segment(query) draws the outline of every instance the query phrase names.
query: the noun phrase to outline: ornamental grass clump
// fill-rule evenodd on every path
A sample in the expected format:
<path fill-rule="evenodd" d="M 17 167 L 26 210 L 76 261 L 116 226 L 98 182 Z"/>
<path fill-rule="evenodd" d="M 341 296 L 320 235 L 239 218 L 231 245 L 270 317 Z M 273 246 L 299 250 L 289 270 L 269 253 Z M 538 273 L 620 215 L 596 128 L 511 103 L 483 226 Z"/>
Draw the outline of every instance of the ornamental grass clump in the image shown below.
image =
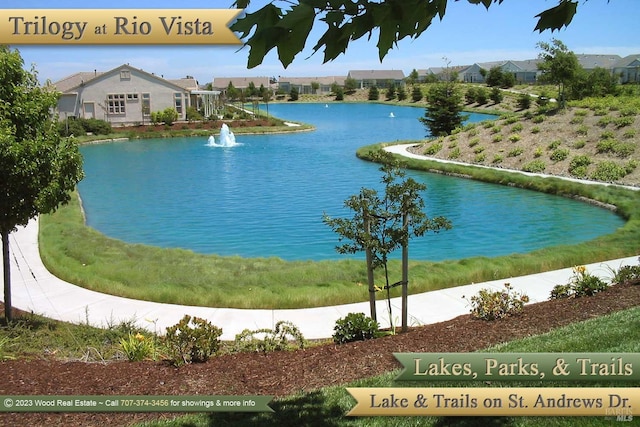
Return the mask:
<path fill-rule="evenodd" d="M 472 316 L 478 319 L 490 321 L 520 314 L 523 310 L 524 304 L 529 302 L 529 298 L 526 294 L 515 291 L 510 283 L 504 283 L 504 290 L 492 291 L 488 289 L 481 289 L 478 294 L 471 297 L 470 301 L 471 309 L 470 311 Z"/>
<path fill-rule="evenodd" d="M 121 338 L 120 343 L 121 349 L 128 361 L 142 361 L 150 358 L 154 358 L 155 352 L 156 354 L 154 340 L 145 336 L 140 333 L 135 334 L 129 333 L 127 337 Z"/>
<path fill-rule="evenodd" d="M 285 321 L 280 321 L 276 323 L 274 330 L 266 328 L 255 330 L 246 329 L 236 335 L 233 348 L 234 352 L 266 352 L 287 350 L 291 348 L 305 349 L 307 342 L 298 327 L 291 322 Z"/>
<path fill-rule="evenodd" d="M 605 291 L 610 285 L 598 277 L 588 273 L 585 266 L 577 266 L 573 268 L 573 274 L 569 281 L 569 283 L 561 285 L 557 285 L 551 290 L 550 299 L 575 298 L 594 295 L 599 292 Z"/>
<path fill-rule="evenodd" d="M 336 344 L 343 344 L 356 341 L 362 341 L 375 338 L 379 332 L 379 326 L 378 322 L 362 313 L 349 313 L 348 315 L 337 320 L 334 329 L 333 339 Z"/>

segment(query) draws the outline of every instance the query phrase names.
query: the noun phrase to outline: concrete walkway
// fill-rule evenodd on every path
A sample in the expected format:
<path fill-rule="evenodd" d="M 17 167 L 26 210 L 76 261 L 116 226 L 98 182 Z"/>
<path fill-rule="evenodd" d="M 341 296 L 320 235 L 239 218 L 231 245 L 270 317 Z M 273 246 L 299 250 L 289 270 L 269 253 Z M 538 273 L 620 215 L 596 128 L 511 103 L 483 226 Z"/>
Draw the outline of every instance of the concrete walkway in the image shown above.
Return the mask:
<path fill-rule="evenodd" d="M 223 330 L 222 340 L 231 340 L 244 329 L 273 328 L 278 321 L 284 320 L 293 322 L 307 339 L 326 338 L 331 337 L 336 320 L 352 312 L 369 313 L 369 302 L 327 307 L 283 310 L 212 308 L 155 303 L 107 295 L 85 289 L 63 281 L 52 275 L 44 266 L 39 255 L 38 244 L 38 222 L 34 219 L 26 227 L 22 227 L 10 236 L 12 286 L 12 299 L 13 307 L 51 318 L 76 323 L 88 323 L 95 326 L 115 325 L 123 321 L 132 321 L 144 328 L 161 333 L 169 326 L 176 324 L 185 314 L 205 318 Z M 505 283 L 510 283 L 515 290 L 526 293 L 532 303 L 547 300 L 554 285 L 567 283 L 573 273 L 572 268 L 469 285 L 409 296 L 409 325 L 414 326 L 439 322 L 469 313 L 468 298 L 484 288 L 498 290 L 503 288 Z M 638 256 L 611 260 L 587 265 L 588 272 L 606 279 L 610 278 L 612 272 L 624 265 L 638 265 Z M 382 300 L 377 303 L 377 317 L 382 327 L 389 327 L 389 318 L 386 308 L 386 301 Z M 392 299 L 394 325 L 401 316 L 400 299 Z M 394 146 L 393 151 L 406 154 L 406 146 Z"/>

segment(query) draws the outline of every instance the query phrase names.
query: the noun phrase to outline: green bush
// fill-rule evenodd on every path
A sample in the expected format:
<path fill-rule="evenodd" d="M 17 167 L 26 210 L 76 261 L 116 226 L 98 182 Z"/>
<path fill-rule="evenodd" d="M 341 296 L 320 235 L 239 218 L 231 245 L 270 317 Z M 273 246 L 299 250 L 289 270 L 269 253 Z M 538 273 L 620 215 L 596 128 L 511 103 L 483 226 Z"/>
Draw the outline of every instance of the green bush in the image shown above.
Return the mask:
<path fill-rule="evenodd" d="M 554 150 L 558 148 L 562 143 L 563 142 L 559 140 L 555 140 L 550 143 L 549 144 L 547 147 L 548 150 Z"/>
<path fill-rule="evenodd" d="M 177 324 L 168 328 L 164 337 L 164 341 L 168 354 L 171 363 L 177 366 L 190 363 L 198 363 L 205 362 L 218 351 L 220 345 L 219 338 L 222 334 L 222 330 L 204 319 L 185 315 Z"/>
<path fill-rule="evenodd" d="M 61 136 L 65 137 L 76 136 L 83 136 L 87 134 L 79 119 L 73 118 L 69 118 L 62 121 L 57 124 L 58 132 Z"/>
<path fill-rule="evenodd" d="M 537 126 L 531 128 L 531 132 L 532 134 L 536 134 L 540 132 L 540 128 Z"/>
<path fill-rule="evenodd" d="M 588 134 L 589 128 L 585 125 L 580 125 L 576 130 L 576 134 L 581 136 L 585 136 Z"/>
<path fill-rule="evenodd" d="M 474 161 L 474 163 L 484 163 L 486 160 L 486 154 L 484 153 L 479 153 L 475 156 Z"/>
<path fill-rule="evenodd" d="M 461 152 L 459 147 L 456 147 L 449 153 L 448 158 L 451 159 L 456 159 L 460 157 L 461 153 Z"/>
<path fill-rule="evenodd" d="M 573 274 L 568 284 L 556 285 L 551 292 L 550 299 L 571 298 L 575 298 L 594 295 L 599 292 L 605 291 L 610 286 L 608 284 L 598 277 L 588 273 L 585 266 L 578 266 L 573 268 Z"/>
<path fill-rule="evenodd" d="M 537 173 L 543 172 L 546 168 L 546 165 L 544 161 L 538 159 L 530 162 L 524 165 L 523 164 L 522 170 L 526 172 Z"/>
<path fill-rule="evenodd" d="M 438 153 L 443 148 L 443 144 L 440 142 L 429 145 L 425 150 L 424 153 L 427 155 L 434 155 Z"/>
<path fill-rule="evenodd" d="M 521 136 L 518 134 L 513 134 L 508 137 L 509 141 L 513 143 L 517 142 L 521 140 Z"/>
<path fill-rule="evenodd" d="M 522 123 L 518 123 L 514 125 L 510 130 L 511 133 L 515 133 L 519 132 L 523 130 L 523 126 Z"/>
<path fill-rule="evenodd" d="M 507 317 L 519 314 L 523 311 L 524 304 L 529 301 L 528 296 L 522 293 L 516 293 L 508 282 L 504 284 L 505 290 L 492 291 L 488 289 L 481 289 L 478 294 L 471 297 L 470 301 L 471 309 L 470 311 L 472 316 L 478 319 L 490 321 Z"/>
<path fill-rule="evenodd" d="M 178 119 L 178 115 L 177 111 L 173 108 L 169 107 L 162 111 L 161 117 L 166 126 L 172 126 L 174 122 Z"/>
<path fill-rule="evenodd" d="M 544 115 L 537 115 L 533 117 L 532 122 L 538 124 L 543 123 L 545 119 Z"/>
<path fill-rule="evenodd" d="M 349 313 L 348 315 L 337 320 L 334 328 L 333 341 L 337 344 L 343 344 L 351 342 L 372 339 L 376 337 L 379 331 L 379 325 L 376 321 L 362 313 Z"/>
<path fill-rule="evenodd" d="M 626 168 L 612 161 L 603 161 L 596 166 L 596 170 L 592 173 L 591 178 L 595 180 L 606 182 L 613 182 L 617 181 L 625 176 L 629 173 Z"/>
<path fill-rule="evenodd" d="M 508 152 L 507 156 L 510 157 L 515 157 L 519 156 L 524 152 L 523 148 L 519 147 L 516 147 Z"/>
<path fill-rule="evenodd" d="M 578 149 L 584 148 L 586 144 L 586 141 L 584 140 L 578 140 L 573 144 L 573 148 Z"/>
<path fill-rule="evenodd" d="M 587 167 L 592 163 L 591 157 L 584 155 L 579 155 L 572 158 L 568 170 L 571 175 L 582 178 L 586 176 Z"/>
<path fill-rule="evenodd" d="M 273 329 L 262 329 L 254 330 L 244 329 L 241 333 L 236 335 L 233 348 L 237 352 L 266 352 L 287 350 L 292 347 L 290 343 L 295 342 L 295 348 L 302 349 L 306 347 L 307 343 L 303 335 L 297 327 L 293 323 L 286 321 L 278 321 Z"/>
<path fill-rule="evenodd" d="M 615 270 L 612 280 L 612 284 L 623 285 L 627 284 L 636 285 L 640 285 L 640 264 L 635 266 L 628 265 L 620 267 L 616 272 Z"/>
<path fill-rule="evenodd" d="M 550 156 L 550 159 L 556 162 L 562 161 L 566 159 L 567 158 L 569 154 L 569 150 L 565 148 L 560 148 L 555 150 L 554 150 Z"/>
<path fill-rule="evenodd" d="M 497 154 L 496 154 L 493 159 L 492 162 L 494 164 L 499 164 L 503 162 L 504 158 L 504 156 Z"/>
<path fill-rule="evenodd" d="M 616 127 L 616 128 L 620 128 L 632 125 L 635 121 L 635 117 L 629 116 L 625 116 L 614 119 L 613 122 Z"/>

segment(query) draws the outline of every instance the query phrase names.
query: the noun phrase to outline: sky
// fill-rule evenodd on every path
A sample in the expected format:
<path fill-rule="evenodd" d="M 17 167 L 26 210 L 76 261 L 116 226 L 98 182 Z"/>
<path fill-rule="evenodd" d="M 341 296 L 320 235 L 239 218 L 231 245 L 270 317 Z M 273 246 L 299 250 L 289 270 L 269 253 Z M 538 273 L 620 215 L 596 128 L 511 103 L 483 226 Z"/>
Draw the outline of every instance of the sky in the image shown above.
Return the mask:
<path fill-rule="evenodd" d="M 400 41 L 380 63 L 376 46 L 377 33 L 369 40 L 365 37 L 351 44 L 345 54 L 326 64 L 322 64 L 323 54 L 321 50 L 312 56 L 311 48 L 324 31 L 325 25 L 321 22 L 316 23 L 305 48 L 286 69 L 280 63 L 274 50 L 265 57 L 262 65 L 251 69 L 247 68 L 248 48 L 218 45 L 204 46 L 28 46 L 12 46 L 20 51 L 27 68 L 33 64 L 37 70 L 40 81 L 50 80 L 54 82 L 79 71 L 107 71 L 125 63 L 170 79 L 194 75 L 201 85 L 210 82 L 216 77 L 233 77 L 237 76 L 302 77 L 345 75 L 351 70 L 372 69 L 401 69 L 407 75 L 414 69 L 472 64 L 478 62 L 533 59 L 541 52 L 536 43 L 559 39 L 574 53 L 631 55 L 640 53 L 640 35 L 638 22 L 640 18 L 640 0 L 579 0 L 578 12 L 569 26 L 559 31 L 534 32 L 538 13 L 557 4 L 557 0 L 508 0 L 499 5 L 495 4 L 487 11 L 482 5 L 474 5 L 465 0 L 457 1 L 450 0 L 443 21 L 436 20 L 418 39 Z M 31 9 L 86 9 L 87 1 L 71 0 L 55 1 L 47 0 L 6 0 L 0 8 Z M 96 8 L 122 9 L 133 8 L 176 9 L 176 2 L 167 0 L 140 0 L 133 3 L 129 0 L 111 0 L 107 3 L 94 3 Z M 207 8 L 226 9 L 232 6 L 234 0 L 184 0 L 179 4 L 184 8 Z M 265 0 L 252 0 L 247 12 L 252 12 L 268 2 Z"/>

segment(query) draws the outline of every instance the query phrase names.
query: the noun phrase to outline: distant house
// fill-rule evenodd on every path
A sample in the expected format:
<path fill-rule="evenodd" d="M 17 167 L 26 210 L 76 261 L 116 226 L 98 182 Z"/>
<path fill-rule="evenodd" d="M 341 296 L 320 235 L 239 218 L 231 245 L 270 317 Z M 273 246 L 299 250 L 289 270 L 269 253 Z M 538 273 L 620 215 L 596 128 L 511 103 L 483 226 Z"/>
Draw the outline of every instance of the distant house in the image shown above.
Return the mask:
<path fill-rule="evenodd" d="M 634 54 L 622 58 L 615 63 L 612 71 L 614 76 L 619 76 L 621 83 L 640 83 L 640 54 Z"/>
<path fill-rule="evenodd" d="M 299 94 L 310 94 L 327 95 L 331 93 L 331 89 L 333 85 L 337 85 L 343 87 L 346 77 L 344 76 L 307 77 L 287 77 L 281 76 L 278 81 L 278 90 L 282 93 L 289 93 L 292 88 L 296 88 Z M 313 86 L 315 82 L 318 86 L 318 89 L 314 91 Z"/>
<path fill-rule="evenodd" d="M 200 91 L 196 80 L 192 77 L 174 80 L 168 80 L 129 65 L 125 64 L 106 72 L 79 72 L 54 83 L 55 88 L 62 93 L 57 109 L 61 120 L 70 117 L 103 119 L 114 125 L 121 125 L 150 122 L 151 112 L 174 108 L 178 114 L 178 120 L 185 120 L 187 107 L 193 106 L 212 113 L 218 98 L 218 93 L 214 91 Z"/>
<path fill-rule="evenodd" d="M 405 76 L 403 70 L 350 70 L 347 77 L 355 80 L 358 88 L 362 89 L 374 86 L 378 88 L 386 88 L 391 83 L 397 86 L 403 86 Z"/>
<path fill-rule="evenodd" d="M 615 65 L 621 58 L 619 55 L 590 54 L 576 54 L 579 64 L 587 71 L 591 71 L 597 68 L 603 68 L 606 70 L 612 71 Z"/>
<path fill-rule="evenodd" d="M 213 89 L 221 92 L 223 96 L 226 96 L 226 92 L 230 82 L 235 89 L 244 90 L 248 88 L 252 84 L 258 89 L 262 86 L 269 89 L 273 92 L 275 88 L 275 82 L 273 78 L 261 76 L 256 77 L 214 77 L 212 84 Z"/>
<path fill-rule="evenodd" d="M 539 72 L 537 66 L 539 60 L 535 59 L 530 59 L 521 61 L 511 60 L 496 61 L 490 62 L 476 63 L 460 71 L 459 72 L 458 79 L 465 82 L 474 83 L 485 83 L 485 78 L 482 74 L 496 67 L 500 68 L 503 73 L 510 73 L 514 75 L 516 82 L 521 83 L 535 83 Z"/>

